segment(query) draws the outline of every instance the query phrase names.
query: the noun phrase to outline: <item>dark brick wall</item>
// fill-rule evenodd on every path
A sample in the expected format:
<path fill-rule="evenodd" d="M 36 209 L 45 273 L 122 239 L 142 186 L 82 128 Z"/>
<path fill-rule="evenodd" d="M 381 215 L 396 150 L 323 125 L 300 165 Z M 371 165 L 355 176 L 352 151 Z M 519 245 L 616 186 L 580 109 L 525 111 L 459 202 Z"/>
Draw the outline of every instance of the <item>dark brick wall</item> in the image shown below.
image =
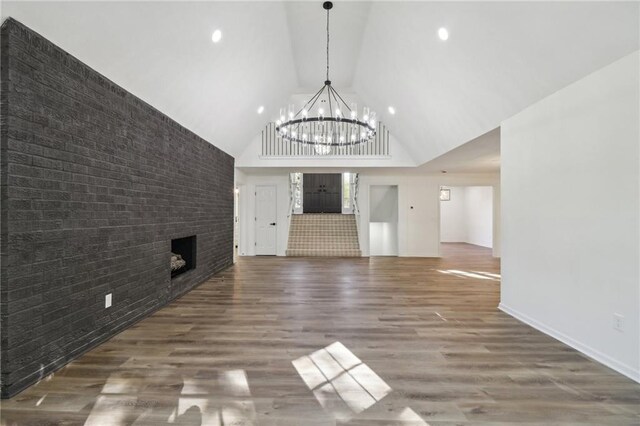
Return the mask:
<path fill-rule="evenodd" d="M 2 397 L 9 397 L 96 345 L 233 263 L 233 158 L 197 136 L 21 24 L 10 19 L 3 23 L 1 31 L 1 171 L 1 245 L 0 311 Z M 170 280 L 169 256 L 171 239 L 196 234 L 197 238 L 197 268 Z M 113 307 L 104 309 L 105 294 L 113 292 Z"/>

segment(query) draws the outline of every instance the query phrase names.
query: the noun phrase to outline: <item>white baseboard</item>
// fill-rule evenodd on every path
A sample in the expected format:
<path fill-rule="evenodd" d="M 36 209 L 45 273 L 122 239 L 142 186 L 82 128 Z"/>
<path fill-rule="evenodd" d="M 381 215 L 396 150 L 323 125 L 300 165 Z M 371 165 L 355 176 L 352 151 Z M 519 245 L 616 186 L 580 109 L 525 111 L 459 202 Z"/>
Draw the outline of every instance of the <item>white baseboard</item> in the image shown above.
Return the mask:
<path fill-rule="evenodd" d="M 556 339 L 584 354 L 596 361 L 614 370 L 639 383 L 640 383 L 640 370 L 635 369 L 612 358 L 591 347 L 576 340 L 518 311 L 500 303 L 498 307 L 501 311 Z"/>

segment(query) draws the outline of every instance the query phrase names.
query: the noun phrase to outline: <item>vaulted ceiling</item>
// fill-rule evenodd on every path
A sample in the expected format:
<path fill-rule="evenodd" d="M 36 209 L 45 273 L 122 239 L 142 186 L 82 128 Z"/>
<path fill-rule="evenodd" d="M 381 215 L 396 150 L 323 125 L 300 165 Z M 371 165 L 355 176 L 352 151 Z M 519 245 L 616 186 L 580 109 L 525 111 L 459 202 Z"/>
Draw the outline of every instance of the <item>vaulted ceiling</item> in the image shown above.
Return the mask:
<path fill-rule="evenodd" d="M 353 92 L 375 109 L 418 164 L 431 160 L 499 126 L 501 121 L 584 76 L 639 48 L 639 3 L 553 2 L 336 2 L 331 13 L 331 79 L 337 88 Z M 320 2 L 52 2 L 2 2 L 2 17 L 14 17 L 191 130 L 231 154 L 238 156 L 292 94 L 315 92 L 325 80 L 325 14 Z M 445 43 L 436 36 L 438 28 L 447 27 L 451 36 Z M 211 33 L 218 28 L 224 33 L 220 43 L 211 42 Z M 398 112 L 393 116 L 386 112 L 391 104 Z M 262 104 L 266 111 L 260 116 L 255 110 Z"/>

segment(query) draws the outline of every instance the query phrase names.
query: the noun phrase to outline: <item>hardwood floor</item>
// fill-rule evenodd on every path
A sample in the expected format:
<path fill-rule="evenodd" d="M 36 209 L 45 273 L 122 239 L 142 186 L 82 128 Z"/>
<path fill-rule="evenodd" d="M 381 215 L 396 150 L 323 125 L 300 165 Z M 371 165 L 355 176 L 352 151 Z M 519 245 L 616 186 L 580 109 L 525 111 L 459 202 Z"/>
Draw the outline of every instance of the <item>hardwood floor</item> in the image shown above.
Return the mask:
<path fill-rule="evenodd" d="M 486 425 L 517 424 L 556 425 L 640 425 L 640 386 L 555 340 L 498 311 L 500 268 L 488 249 L 461 244 L 447 245 L 444 259 L 392 258 L 241 258 L 236 265 L 17 396 L 2 403 L 2 425 L 312 425 Z"/>

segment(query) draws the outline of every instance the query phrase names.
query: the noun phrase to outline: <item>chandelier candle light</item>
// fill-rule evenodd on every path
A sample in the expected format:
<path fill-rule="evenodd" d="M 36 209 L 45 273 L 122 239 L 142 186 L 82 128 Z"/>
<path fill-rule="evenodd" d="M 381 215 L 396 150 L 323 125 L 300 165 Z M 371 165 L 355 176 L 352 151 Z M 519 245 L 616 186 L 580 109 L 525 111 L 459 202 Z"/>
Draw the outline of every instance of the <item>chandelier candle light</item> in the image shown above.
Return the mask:
<path fill-rule="evenodd" d="M 329 12 L 333 6 L 333 2 L 327 1 L 322 4 L 327 13 L 327 46 L 326 55 L 327 59 L 326 74 L 326 80 L 321 88 L 296 113 L 294 105 L 290 105 L 286 108 L 281 108 L 279 118 L 276 122 L 276 130 L 283 139 L 297 143 L 313 145 L 315 150 L 319 154 L 326 155 L 330 153 L 333 147 L 353 146 L 368 142 L 376 136 L 376 113 L 364 107 L 359 117 L 356 103 L 347 104 L 338 92 L 332 86 L 329 77 Z"/>

